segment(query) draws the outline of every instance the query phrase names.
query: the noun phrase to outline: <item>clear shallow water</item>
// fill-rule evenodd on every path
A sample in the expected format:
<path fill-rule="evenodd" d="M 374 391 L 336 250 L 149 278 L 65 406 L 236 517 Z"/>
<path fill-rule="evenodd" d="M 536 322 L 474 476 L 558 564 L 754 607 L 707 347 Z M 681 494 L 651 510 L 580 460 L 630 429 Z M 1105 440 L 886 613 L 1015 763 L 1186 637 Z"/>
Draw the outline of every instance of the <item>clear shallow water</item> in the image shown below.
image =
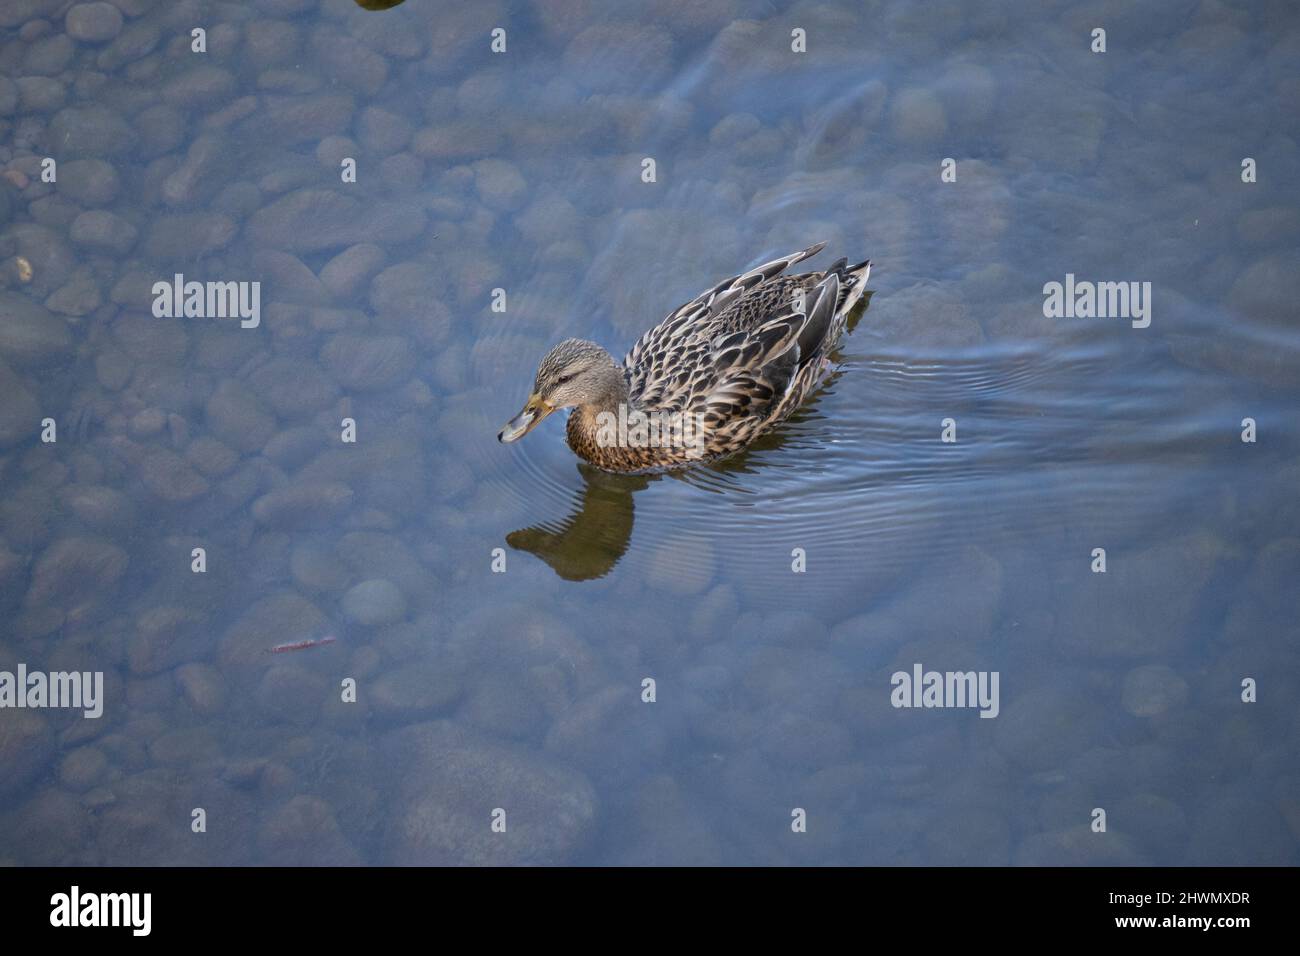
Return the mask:
<path fill-rule="evenodd" d="M 0 666 L 105 671 L 105 716 L 0 710 L 0 859 L 22 863 L 1295 863 L 1297 855 L 1295 577 L 1300 555 L 1297 515 L 1296 150 L 1294 122 L 1300 23 L 1284 4 L 1002 5 L 915 11 L 908 5 L 650 4 L 593 20 L 572 4 L 406 5 L 368 14 L 343 1 L 270 0 L 239 7 L 128 1 L 115 38 L 64 40 L 66 3 L 20 4 L 4 14 L 2 118 L 5 214 L 0 453 Z M 560 337 L 591 337 L 621 356 L 647 326 L 721 277 L 824 238 L 824 259 L 872 257 L 871 305 L 843 347 L 841 374 L 798 416 L 738 460 L 688 474 L 629 478 L 585 470 L 564 445 L 558 418 L 509 448 L 494 437 L 527 395 L 537 360 Z M 195 280 L 262 281 L 262 324 L 151 317 L 149 285 L 178 271 Z M 1000 714 L 890 707 L 891 674 L 924 668 L 999 672 Z M 1066 277 L 1152 283 L 1152 320 L 1043 317 L 1043 284 Z M 60 185 L 39 184 L 39 157 L 59 158 Z M 328 635 L 335 644 L 279 654 L 270 647 Z M 191 54 L 186 37 L 206 24 L 210 51 Z M 339 183 L 340 157 L 358 159 L 358 182 Z M 1107 28 L 1108 53 L 1089 52 L 1092 27 Z M 357 420 L 357 444 L 338 441 L 343 416 Z M 53 446 L 37 438 L 47 414 L 61 429 Z M 120 217 L 103 238 L 88 210 Z M 507 53 L 488 51 L 495 26 L 507 28 Z M 1107 834 L 1088 831 L 1094 807 L 1107 810 Z M 789 52 L 793 28 L 807 30 L 808 53 Z M 207 549 L 208 571 L 191 573 L 191 548 Z M 1258 703 L 1240 702 L 1245 677 L 1259 681 Z M 193 808 L 207 811 L 208 833 L 190 832 Z M 1244 156 L 1257 160 L 1258 182 L 1240 181 Z M 1240 441 L 1244 417 L 1258 421 L 1258 442 Z M 943 158 L 957 160 L 957 182 L 940 182 Z M 794 807 L 807 811 L 807 833 L 790 832 Z"/>

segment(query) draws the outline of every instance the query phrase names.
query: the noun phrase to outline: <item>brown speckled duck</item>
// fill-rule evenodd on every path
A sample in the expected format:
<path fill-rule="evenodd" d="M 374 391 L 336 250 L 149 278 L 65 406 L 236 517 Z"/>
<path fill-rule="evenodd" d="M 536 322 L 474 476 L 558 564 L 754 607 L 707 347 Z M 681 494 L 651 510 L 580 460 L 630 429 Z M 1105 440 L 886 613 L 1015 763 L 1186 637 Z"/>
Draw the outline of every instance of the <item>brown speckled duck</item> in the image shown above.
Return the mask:
<path fill-rule="evenodd" d="M 787 268 L 822 251 L 823 242 L 722 281 L 670 314 L 636 343 L 621 365 L 601 345 L 573 338 L 557 344 L 541 361 L 529 399 L 522 410 L 498 434 L 500 442 L 516 442 L 554 411 L 571 407 L 566 436 L 574 453 L 603 470 L 626 473 L 658 471 L 699 464 L 738 452 L 798 408 L 832 370 L 829 354 L 835 349 L 853 310 L 866 290 L 870 261 L 851 266 L 843 258 L 822 272 L 785 275 Z"/>

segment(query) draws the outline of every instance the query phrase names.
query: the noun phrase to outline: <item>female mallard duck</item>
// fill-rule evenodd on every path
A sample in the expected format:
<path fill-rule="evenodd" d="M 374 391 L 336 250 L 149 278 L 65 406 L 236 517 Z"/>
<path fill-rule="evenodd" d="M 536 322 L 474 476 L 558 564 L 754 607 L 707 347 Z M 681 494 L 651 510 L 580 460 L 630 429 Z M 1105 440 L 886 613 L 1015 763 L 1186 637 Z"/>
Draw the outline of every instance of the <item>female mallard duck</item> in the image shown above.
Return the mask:
<path fill-rule="evenodd" d="M 500 442 L 516 442 L 556 409 L 573 408 L 567 423 L 567 441 L 575 453 L 603 470 L 628 473 L 663 470 L 709 461 L 743 450 L 757 437 L 790 415 L 824 380 L 832 367 L 829 357 L 864 291 L 870 268 L 869 260 L 851 267 L 842 258 L 824 271 L 785 276 L 787 268 L 822 251 L 823 242 L 723 281 L 681 307 L 643 335 L 620 366 L 605 349 L 589 341 L 569 339 L 558 344 L 542 359 L 527 405 L 498 434 Z"/>

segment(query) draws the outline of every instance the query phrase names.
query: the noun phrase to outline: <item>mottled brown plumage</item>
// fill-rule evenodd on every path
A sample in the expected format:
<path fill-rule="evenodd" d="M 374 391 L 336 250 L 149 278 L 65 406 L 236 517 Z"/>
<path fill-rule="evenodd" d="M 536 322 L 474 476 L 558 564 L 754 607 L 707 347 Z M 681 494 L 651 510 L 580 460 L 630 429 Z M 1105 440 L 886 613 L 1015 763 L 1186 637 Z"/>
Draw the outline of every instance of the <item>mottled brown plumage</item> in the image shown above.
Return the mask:
<path fill-rule="evenodd" d="M 682 467 L 735 453 L 797 409 L 830 372 L 829 354 L 836 347 L 850 313 L 864 293 L 870 262 L 849 267 L 843 258 L 824 271 L 785 276 L 788 267 L 814 255 L 825 246 L 821 243 L 721 282 L 671 313 L 633 346 L 621 366 L 600 345 L 572 338 L 558 344 L 541 362 L 528 404 L 498 435 L 503 442 L 518 440 L 555 409 L 573 408 L 567 427 L 568 443 L 579 456 L 607 471 L 636 472 Z M 661 425 L 661 434 L 647 436 L 632 427 L 614 433 L 609 424 L 620 416 L 630 423 L 641 415 Z"/>

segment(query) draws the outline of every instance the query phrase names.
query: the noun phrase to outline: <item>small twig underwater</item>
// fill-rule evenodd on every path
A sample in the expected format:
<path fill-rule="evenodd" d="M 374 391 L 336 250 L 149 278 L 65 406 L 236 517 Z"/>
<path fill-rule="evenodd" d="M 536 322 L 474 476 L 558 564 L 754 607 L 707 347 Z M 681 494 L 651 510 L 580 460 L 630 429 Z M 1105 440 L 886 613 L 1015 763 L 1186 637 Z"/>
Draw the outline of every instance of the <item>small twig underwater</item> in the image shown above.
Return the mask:
<path fill-rule="evenodd" d="M 336 638 L 332 636 L 328 636 L 320 639 L 285 643 L 268 648 L 270 653 L 281 653 L 300 650 L 332 644 L 336 642 Z"/>

